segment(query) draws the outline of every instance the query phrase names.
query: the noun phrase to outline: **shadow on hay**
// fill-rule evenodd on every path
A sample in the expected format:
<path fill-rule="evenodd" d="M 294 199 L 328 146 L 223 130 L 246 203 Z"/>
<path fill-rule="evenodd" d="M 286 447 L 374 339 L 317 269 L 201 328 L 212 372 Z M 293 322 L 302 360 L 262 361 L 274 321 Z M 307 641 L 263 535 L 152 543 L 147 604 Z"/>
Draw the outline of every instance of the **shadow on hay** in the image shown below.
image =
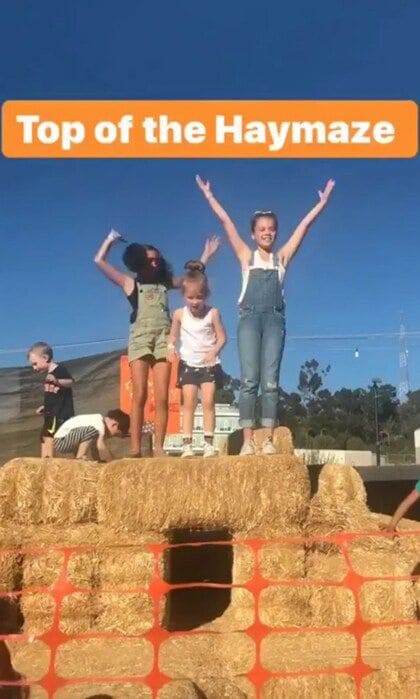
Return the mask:
<path fill-rule="evenodd" d="M 166 534 L 169 544 L 191 544 L 204 541 L 202 546 L 177 546 L 165 550 L 163 560 L 164 569 L 163 576 L 166 582 L 173 585 L 184 585 L 198 583 L 217 583 L 223 585 L 232 585 L 233 551 L 231 533 L 225 529 L 207 531 L 203 530 L 173 529 Z M 231 603 L 231 588 L 192 587 L 171 589 L 165 596 L 165 606 L 162 624 L 166 630 L 173 631 L 192 630 L 221 616 Z M 210 542 L 225 542 L 226 545 L 215 545 Z"/>

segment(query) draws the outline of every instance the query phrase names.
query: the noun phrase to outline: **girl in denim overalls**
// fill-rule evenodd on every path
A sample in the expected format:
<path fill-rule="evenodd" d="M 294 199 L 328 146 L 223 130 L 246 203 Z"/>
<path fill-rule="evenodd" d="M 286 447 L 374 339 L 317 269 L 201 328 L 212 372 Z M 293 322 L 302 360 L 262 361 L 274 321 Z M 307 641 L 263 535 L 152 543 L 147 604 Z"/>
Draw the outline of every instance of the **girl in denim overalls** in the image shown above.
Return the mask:
<path fill-rule="evenodd" d="M 157 248 L 151 245 L 129 244 L 124 253 L 123 262 L 136 278 L 121 272 L 108 262 L 107 258 L 112 245 L 123 238 L 117 231 L 111 230 L 101 245 L 95 257 L 95 263 L 110 281 L 121 287 L 132 308 L 128 346 L 128 351 L 132 388 L 132 401 L 130 434 L 132 456 L 141 456 L 141 438 L 146 400 L 149 371 L 153 370 L 155 414 L 154 433 L 155 431 L 154 456 L 160 456 L 164 454 L 163 448 L 168 418 L 168 395 L 171 365 L 168 359 L 168 337 L 171 325 L 167 295 L 168 290 L 181 287 L 182 278 L 174 276 L 170 267 Z M 218 249 L 219 241 L 215 236 L 207 240 L 201 258 L 203 269 L 205 264 Z"/>
<path fill-rule="evenodd" d="M 212 209 L 221 222 L 242 268 L 242 289 L 239 301 L 239 314 L 238 341 L 241 372 L 241 387 L 239 400 L 240 424 L 245 435 L 241 455 L 255 454 L 253 435 L 256 424 L 256 405 L 259 386 L 261 386 L 261 423 L 268 431 L 262 446 L 262 453 L 274 454 L 273 433 L 277 422 L 279 373 L 285 338 L 285 309 L 283 293 L 283 282 L 287 266 L 299 247 L 310 226 L 326 206 L 335 183 L 332 179 L 328 181 L 324 190 L 319 192 L 319 201 L 301 221 L 287 242 L 278 251 L 273 252 L 278 226 L 276 214 L 271 211 L 255 211 L 251 221 L 252 237 L 257 247 L 253 252 L 240 236 L 233 222 L 211 192 L 210 184 L 197 176 L 196 181 Z"/>

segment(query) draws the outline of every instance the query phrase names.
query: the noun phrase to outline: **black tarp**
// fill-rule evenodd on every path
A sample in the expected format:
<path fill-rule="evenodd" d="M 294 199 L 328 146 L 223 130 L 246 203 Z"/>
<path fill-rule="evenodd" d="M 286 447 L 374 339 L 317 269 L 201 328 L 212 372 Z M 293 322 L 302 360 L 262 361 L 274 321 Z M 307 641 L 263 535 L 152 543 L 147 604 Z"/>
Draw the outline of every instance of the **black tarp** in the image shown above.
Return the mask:
<path fill-rule="evenodd" d="M 43 404 L 43 376 L 34 372 L 30 367 L 0 368 L 0 465 L 17 456 L 39 456 L 40 452 L 39 436 L 42 425 L 42 417 L 35 414 L 37 407 Z M 105 413 L 112 408 L 119 407 L 119 385 L 120 357 L 124 352 L 119 350 L 112 352 L 63 361 L 75 380 L 74 391 L 75 414 L 90 413 Z M 128 449 L 127 440 L 113 439 L 110 447 L 117 457 Z"/>

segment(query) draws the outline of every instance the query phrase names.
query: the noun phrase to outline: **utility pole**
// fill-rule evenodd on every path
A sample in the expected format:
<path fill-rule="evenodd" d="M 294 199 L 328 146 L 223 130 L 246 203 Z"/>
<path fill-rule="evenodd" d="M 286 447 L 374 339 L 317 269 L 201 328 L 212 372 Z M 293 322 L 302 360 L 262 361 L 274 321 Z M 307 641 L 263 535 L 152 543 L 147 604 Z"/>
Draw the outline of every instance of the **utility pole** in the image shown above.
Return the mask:
<path fill-rule="evenodd" d="M 401 310 L 400 315 L 399 345 L 399 365 L 400 371 L 398 391 L 398 396 L 400 403 L 405 402 L 410 391 L 408 364 L 408 351 L 406 343 L 406 331 L 404 321 L 403 313 Z"/>
<path fill-rule="evenodd" d="M 376 466 L 380 468 L 381 462 L 380 436 L 379 422 L 378 407 L 378 398 L 379 400 L 378 391 L 378 385 L 382 381 L 379 379 L 373 379 L 372 383 L 374 396 L 374 407 L 375 427 L 375 431 L 376 441 L 375 445 L 376 457 Z"/>

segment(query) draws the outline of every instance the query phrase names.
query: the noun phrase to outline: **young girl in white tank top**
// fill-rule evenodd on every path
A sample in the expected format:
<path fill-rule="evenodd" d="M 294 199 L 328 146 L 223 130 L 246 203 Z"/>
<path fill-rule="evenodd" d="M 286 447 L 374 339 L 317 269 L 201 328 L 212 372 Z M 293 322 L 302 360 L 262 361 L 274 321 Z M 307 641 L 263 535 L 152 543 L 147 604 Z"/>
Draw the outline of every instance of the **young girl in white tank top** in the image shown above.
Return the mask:
<path fill-rule="evenodd" d="M 202 272 L 192 269 L 187 272 L 183 279 L 181 288 L 186 306 L 174 311 L 172 326 L 168 341 L 168 349 L 169 359 L 173 358 L 176 352 L 176 344 L 180 340 L 179 355 L 180 359 L 178 377 L 178 387 L 182 389 L 183 407 L 183 458 L 193 456 L 192 441 L 192 433 L 195 409 L 197 404 L 198 389 L 200 389 L 203 412 L 204 446 L 204 457 L 214 456 L 216 452 L 213 445 L 215 422 L 215 394 L 217 389 L 223 386 L 223 374 L 220 362 L 219 354 L 226 341 L 226 336 L 219 312 L 216 308 L 208 306 L 206 302 L 210 292 L 206 276 Z"/>

